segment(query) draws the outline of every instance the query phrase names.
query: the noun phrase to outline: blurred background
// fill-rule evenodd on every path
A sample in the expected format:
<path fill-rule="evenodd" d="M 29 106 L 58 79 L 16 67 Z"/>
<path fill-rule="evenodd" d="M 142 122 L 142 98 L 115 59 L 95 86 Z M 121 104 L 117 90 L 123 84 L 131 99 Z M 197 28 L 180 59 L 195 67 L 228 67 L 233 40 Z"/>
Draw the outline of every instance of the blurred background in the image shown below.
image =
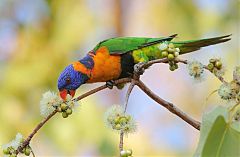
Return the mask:
<path fill-rule="evenodd" d="M 240 64 L 240 29 L 240 0 L 190 0 L 186 1 L 180 0 L 110 0 L 0 0 L 0 139 L 0 145 L 7 143 L 19 132 L 27 136 L 42 118 L 39 113 L 39 103 L 42 94 L 48 90 L 57 91 L 57 79 L 59 74 L 69 63 L 82 57 L 100 41 L 109 38 L 121 36 L 134 36 L 157 37 L 170 35 L 176 33 L 180 34 L 176 40 L 184 40 L 232 34 L 232 40 L 226 43 L 205 48 L 195 53 L 182 56 L 182 58 L 192 60 L 196 59 L 206 64 L 211 57 L 221 57 L 226 66 L 226 79 L 231 80 L 233 67 Z M 127 87 L 122 90 L 105 90 L 82 100 L 80 109 L 67 119 L 63 119 L 61 115 L 57 115 L 47 123 L 33 139 L 31 145 L 37 156 L 112 156 L 117 155 L 119 138 L 117 134 L 106 127 L 103 120 L 104 113 L 109 106 L 123 103 Z M 153 101 L 136 87 L 130 97 L 128 112 L 134 116 L 138 123 L 138 132 L 125 138 L 125 148 L 133 149 L 134 156 L 192 156 L 196 148 L 199 137 L 199 132 L 189 125 Z M 168 71 L 168 65 L 154 65 L 142 75 L 142 80 L 156 93 L 163 98 L 173 103 L 197 120 L 201 120 L 202 114 L 213 106 L 225 103 L 214 94 L 206 101 L 207 96 L 220 85 L 219 81 L 206 71 L 204 82 L 196 83 L 189 76 L 185 66 L 181 65 L 179 70 L 172 72 Z M 85 92 L 104 83 L 85 85 L 78 90 L 77 95 Z"/>

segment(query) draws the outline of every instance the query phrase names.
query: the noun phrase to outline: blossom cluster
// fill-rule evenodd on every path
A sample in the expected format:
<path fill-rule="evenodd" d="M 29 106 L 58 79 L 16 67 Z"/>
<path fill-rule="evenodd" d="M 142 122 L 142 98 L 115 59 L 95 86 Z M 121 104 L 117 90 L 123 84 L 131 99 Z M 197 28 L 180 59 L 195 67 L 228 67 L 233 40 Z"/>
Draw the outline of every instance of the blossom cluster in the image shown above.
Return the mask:
<path fill-rule="evenodd" d="M 240 78 L 240 70 L 238 68 L 240 67 L 236 67 L 233 73 L 233 80 L 230 82 L 224 82 L 220 87 L 218 90 L 218 93 L 221 98 L 225 100 L 232 100 L 237 102 L 235 103 L 240 103 L 240 80 L 237 78 Z"/>
<path fill-rule="evenodd" d="M 209 60 L 209 64 L 207 66 L 208 70 L 212 72 L 215 76 L 220 77 L 222 77 L 225 73 L 225 69 L 223 64 L 220 58 L 213 58 Z"/>
<path fill-rule="evenodd" d="M 177 49 L 173 43 L 171 43 L 164 42 L 160 44 L 159 45 L 158 47 L 161 52 L 162 58 L 167 58 L 169 63 L 169 69 L 172 71 L 176 70 L 177 68 L 178 70 L 178 66 L 177 64 L 174 60 L 175 58 L 179 56 L 180 50 L 178 47 Z"/>
<path fill-rule="evenodd" d="M 69 95 L 67 95 L 67 97 L 65 101 L 62 100 L 56 93 L 49 91 L 45 93 L 44 93 L 42 98 L 40 102 L 40 112 L 42 116 L 46 117 L 48 116 L 56 110 L 61 113 L 63 118 L 67 118 L 68 116 L 72 114 L 73 108 L 79 106 L 78 102 L 74 100 L 71 99 L 73 98 Z"/>
<path fill-rule="evenodd" d="M 9 143 L 2 146 L 3 153 L 5 157 L 16 157 L 17 155 L 17 150 L 22 144 L 24 140 L 23 136 L 21 135 L 23 134 L 17 133 L 15 139 L 10 142 Z M 28 145 L 25 149 L 24 147 L 22 154 L 23 153 L 27 156 L 29 156 L 31 152 L 30 149 L 30 148 Z"/>
<path fill-rule="evenodd" d="M 115 105 L 111 107 L 110 107 L 105 114 L 105 121 L 109 127 L 120 132 L 121 131 L 126 134 L 135 132 L 137 127 L 135 120 L 129 115 L 127 115 L 124 111 L 123 107 L 120 105 Z"/>

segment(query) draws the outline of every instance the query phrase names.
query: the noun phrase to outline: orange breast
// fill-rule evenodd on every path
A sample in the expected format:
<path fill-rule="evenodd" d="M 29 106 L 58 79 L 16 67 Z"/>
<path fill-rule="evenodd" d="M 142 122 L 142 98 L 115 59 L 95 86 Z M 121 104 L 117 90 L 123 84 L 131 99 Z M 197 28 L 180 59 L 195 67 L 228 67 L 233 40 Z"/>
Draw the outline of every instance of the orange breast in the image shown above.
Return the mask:
<path fill-rule="evenodd" d="M 121 72 L 121 56 L 119 55 L 110 55 L 108 50 L 107 47 L 102 47 L 97 50 L 96 55 L 93 56 L 94 64 L 94 66 L 91 72 L 91 74 L 90 78 L 87 82 L 87 83 L 100 82 L 105 82 L 111 80 L 117 79 L 120 76 Z"/>

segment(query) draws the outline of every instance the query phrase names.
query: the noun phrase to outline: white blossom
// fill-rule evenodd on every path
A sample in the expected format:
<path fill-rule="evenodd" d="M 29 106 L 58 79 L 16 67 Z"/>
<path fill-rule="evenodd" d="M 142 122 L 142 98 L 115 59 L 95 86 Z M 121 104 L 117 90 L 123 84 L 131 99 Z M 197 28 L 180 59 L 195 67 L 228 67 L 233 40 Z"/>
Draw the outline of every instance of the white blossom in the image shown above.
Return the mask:
<path fill-rule="evenodd" d="M 126 134 L 132 133 L 136 131 L 137 130 L 137 126 L 136 122 L 131 116 L 124 113 L 124 110 L 122 106 L 120 105 L 115 105 L 111 107 L 110 107 L 105 114 L 105 121 L 108 126 L 109 127 L 113 129 L 113 130 L 117 130 L 118 132 L 122 131 Z"/>
<path fill-rule="evenodd" d="M 191 61 L 193 62 L 189 62 L 187 63 L 189 74 L 189 75 L 194 77 L 194 78 L 199 80 L 200 79 L 202 78 L 204 70 L 204 65 L 201 63 L 197 61 Z"/>
<path fill-rule="evenodd" d="M 48 91 L 49 92 L 46 92 L 44 93 L 40 102 L 40 112 L 42 116 L 47 117 L 49 115 L 55 110 L 54 105 L 58 105 L 62 103 L 62 100 L 56 93 Z"/>
<path fill-rule="evenodd" d="M 14 140 L 13 140 L 6 144 L 2 145 L 2 148 L 3 150 L 8 148 L 11 147 L 15 150 L 17 150 L 19 146 L 20 146 L 23 141 L 23 137 L 22 134 L 18 133 L 17 133 Z"/>
<path fill-rule="evenodd" d="M 158 48 L 159 48 L 160 51 L 163 51 L 167 49 L 168 48 L 168 44 L 164 42 L 160 44 Z"/>
<path fill-rule="evenodd" d="M 234 92 L 234 91 L 230 83 L 223 83 L 218 90 L 218 94 L 221 98 L 225 100 L 229 100 L 233 98 Z"/>
<path fill-rule="evenodd" d="M 180 53 L 180 49 L 178 48 L 176 48 L 176 52 Z"/>
<path fill-rule="evenodd" d="M 77 102 L 79 101 L 72 100 L 72 96 L 68 94 L 66 98 L 66 103 L 71 109 L 75 109 L 79 107 L 81 105 Z"/>

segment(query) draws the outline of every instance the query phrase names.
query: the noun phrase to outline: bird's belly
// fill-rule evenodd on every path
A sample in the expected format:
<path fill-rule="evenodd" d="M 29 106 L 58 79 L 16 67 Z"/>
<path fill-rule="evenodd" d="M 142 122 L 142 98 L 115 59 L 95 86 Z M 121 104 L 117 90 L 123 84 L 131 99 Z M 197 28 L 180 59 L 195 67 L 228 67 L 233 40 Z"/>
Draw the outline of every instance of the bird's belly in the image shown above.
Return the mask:
<path fill-rule="evenodd" d="M 121 56 L 119 55 L 109 55 L 109 53 L 107 50 L 103 49 L 102 50 L 100 49 L 93 58 L 94 62 L 94 66 L 91 72 L 91 74 L 89 80 L 88 79 L 87 83 L 101 82 L 105 82 L 111 80 L 118 79 L 121 73 Z"/>

